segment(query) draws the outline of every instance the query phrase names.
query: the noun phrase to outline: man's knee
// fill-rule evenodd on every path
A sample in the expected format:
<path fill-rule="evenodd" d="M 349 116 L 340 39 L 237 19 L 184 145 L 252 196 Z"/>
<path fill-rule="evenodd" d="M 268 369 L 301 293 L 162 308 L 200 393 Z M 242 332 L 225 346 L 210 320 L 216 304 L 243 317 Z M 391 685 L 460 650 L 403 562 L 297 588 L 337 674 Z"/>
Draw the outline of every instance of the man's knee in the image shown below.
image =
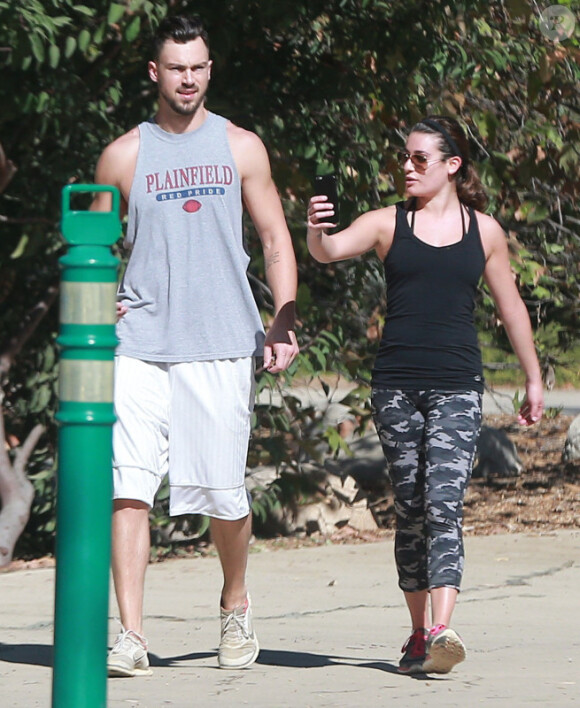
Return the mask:
<path fill-rule="evenodd" d="M 142 511 L 149 512 L 150 506 L 146 503 L 140 500 L 118 498 L 113 500 L 113 512 L 124 511 L 130 512 L 133 511 L 137 512 Z"/>

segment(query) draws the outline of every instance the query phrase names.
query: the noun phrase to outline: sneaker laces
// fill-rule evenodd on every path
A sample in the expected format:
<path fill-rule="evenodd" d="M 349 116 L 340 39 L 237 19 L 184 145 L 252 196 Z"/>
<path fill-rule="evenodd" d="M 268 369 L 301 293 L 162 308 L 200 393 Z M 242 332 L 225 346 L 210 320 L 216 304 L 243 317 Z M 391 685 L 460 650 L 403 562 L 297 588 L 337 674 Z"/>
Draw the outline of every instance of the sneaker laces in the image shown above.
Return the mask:
<path fill-rule="evenodd" d="M 247 599 L 241 611 L 237 608 L 228 613 L 226 618 L 224 618 L 223 633 L 224 638 L 232 636 L 236 638 L 245 640 L 250 637 L 250 632 L 249 632 L 245 622 L 249 603 L 248 603 Z"/>
<path fill-rule="evenodd" d="M 145 638 L 133 630 L 127 630 L 121 624 L 121 633 L 117 636 L 112 649 L 111 652 L 115 654 L 124 652 L 130 650 L 132 646 L 138 643 L 143 649 L 147 650 L 147 642 Z"/>

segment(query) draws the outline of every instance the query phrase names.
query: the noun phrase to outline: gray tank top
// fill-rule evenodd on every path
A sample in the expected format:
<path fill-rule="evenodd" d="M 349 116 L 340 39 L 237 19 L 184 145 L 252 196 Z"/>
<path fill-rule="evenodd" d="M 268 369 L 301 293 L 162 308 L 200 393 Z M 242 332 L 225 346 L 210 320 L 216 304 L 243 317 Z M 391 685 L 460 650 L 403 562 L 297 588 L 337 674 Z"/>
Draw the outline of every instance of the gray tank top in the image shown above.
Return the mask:
<path fill-rule="evenodd" d="M 263 351 L 264 330 L 246 273 L 250 259 L 243 244 L 241 185 L 226 133 L 227 119 L 209 112 L 207 118 L 197 131 L 180 134 L 167 133 L 152 121 L 139 124 L 140 142 L 135 174 L 128 202 L 128 223 L 125 245 L 131 253 L 120 285 L 118 299 L 129 308 L 116 326 L 120 341 L 117 353 L 147 361 L 172 362 L 212 360 L 261 355 Z"/>

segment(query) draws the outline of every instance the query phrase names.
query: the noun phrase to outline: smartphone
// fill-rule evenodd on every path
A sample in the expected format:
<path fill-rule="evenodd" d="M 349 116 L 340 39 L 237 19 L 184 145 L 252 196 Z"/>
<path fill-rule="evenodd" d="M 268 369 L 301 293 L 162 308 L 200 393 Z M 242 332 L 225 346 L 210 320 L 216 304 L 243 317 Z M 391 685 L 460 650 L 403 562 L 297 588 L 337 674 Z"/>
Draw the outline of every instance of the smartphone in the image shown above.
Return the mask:
<path fill-rule="evenodd" d="M 328 174 L 326 175 L 319 175 L 315 177 L 314 190 L 316 195 L 323 195 L 327 197 L 328 201 L 333 204 L 334 214 L 329 220 L 338 225 L 340 221 L 338 190 L 338 177 L 334 174 Z"/>

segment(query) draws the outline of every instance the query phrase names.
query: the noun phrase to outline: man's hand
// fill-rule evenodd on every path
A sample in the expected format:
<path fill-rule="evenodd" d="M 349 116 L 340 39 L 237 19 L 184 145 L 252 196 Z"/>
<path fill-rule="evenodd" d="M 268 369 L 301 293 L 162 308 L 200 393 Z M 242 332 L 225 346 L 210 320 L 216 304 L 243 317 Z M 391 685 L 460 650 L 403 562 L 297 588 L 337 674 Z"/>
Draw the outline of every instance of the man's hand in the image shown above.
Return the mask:
<path fill-rule="evenodd" d="M 264 361 L 263 368 L 271 373 L 277 373 L 286 370 L 291 364 L 299 352 L 299 348 L 294 330 L 294 324 L 295 302 L 288 302 L 281 308 L 267 333 L 264 348 Z"/>
<path fill-rule="evenodd" d="M 116 302 L 116 310 L 117 320 L 118 322 L 121 318 L 121 317 L 125 315 L 128 310 L 128 307 L 124 305 L 120 302 Z"/>

